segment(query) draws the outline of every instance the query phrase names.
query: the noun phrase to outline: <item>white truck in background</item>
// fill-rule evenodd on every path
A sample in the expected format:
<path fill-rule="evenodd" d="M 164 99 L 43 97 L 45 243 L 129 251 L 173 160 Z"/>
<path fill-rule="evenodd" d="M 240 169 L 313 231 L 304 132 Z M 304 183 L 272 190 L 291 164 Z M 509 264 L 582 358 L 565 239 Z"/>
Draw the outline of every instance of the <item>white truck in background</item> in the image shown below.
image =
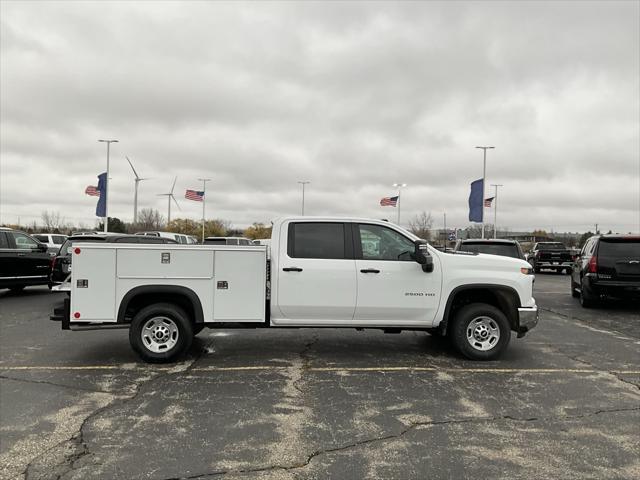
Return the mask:
<path fill-rule="evenodd" d="M 384 221 L 352 218 L 318 217 L 292 217 L 276 220 L 273 225 L 269 259 L 266 246 L 149 245 L 137 244 L 80 244 L 72 246 L 73 266 L 69 298 L 51 319 L 60 319 L 64 330 L 89 330 L 107 328 L 128 328 L 131 346 L 144 360 L 152 362 L 172 362 L 189 348 L 195 335 L 204 328 L 279 328 L 293 327 L 376 328 L 392 334 L 405 330 L 422 330 L 451 337 L 456 348 L 469 359 L 494 359 L 506 349 L 513 330 L 521 337 L 538 323 L 538 310 L 532 294 L 533 276 L 531 266 L 524 260 L 490 255 L 440 252 L 401 227 Z"/>

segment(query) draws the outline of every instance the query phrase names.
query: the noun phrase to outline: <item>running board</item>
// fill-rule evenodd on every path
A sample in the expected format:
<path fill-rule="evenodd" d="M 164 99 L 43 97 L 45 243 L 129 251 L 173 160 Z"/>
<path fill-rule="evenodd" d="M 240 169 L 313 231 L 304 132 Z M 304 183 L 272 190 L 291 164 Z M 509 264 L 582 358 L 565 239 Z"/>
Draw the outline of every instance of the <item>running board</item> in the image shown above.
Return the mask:
<path fill-rule="evenodd" d="M 127 329 L 131 326 L 128 324 L 110 324 L 106 325 L 102 324 L 103 325 L 95 324 L 94 325 L 88 324 L 84 325 L 70 324 L 69 326 L 69 330 L 76 331 L 100 330 L 111 329 Z"/>

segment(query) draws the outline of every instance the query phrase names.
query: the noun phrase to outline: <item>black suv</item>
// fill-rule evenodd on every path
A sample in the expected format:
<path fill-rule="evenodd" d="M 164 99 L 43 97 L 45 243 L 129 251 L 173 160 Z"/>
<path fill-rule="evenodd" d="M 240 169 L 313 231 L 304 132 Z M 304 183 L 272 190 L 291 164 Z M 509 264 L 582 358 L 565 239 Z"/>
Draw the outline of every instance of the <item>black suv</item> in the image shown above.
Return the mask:
<path fill-rule="evenodd" d="M 116 243 L 132 243 L 155 244 L 177 244 L 177 241 L 167 238 L 148 236 L 135 235 L 113 234 L 93 234 L 73 235 L 67 238 L 54 258 L 52 262 L 51 271 L 49 282 L 50 287 L 64 282 L 71 272 L 71 255 L 68 248 L 78 243 L 84 242 L 99 243 L 103 242 Z"/>
<path fill-rule="evenodd" d="M 464 240 L 459 240 L 454 247 L 454 252 L 463 251 L 475 253 L 489 254 L 509 257 L 521 259 L 525 259 L 523 252 L 518 242 L 513 240 L 495 239 L 468 239 Z"/>
<path fill-rule="evenodd" d="M 0 289 L 7 288 L 13 291 L 19 291 L 27 286 L 40 285 L 47 285 L 51 264 L 51 257 L 47 251 L 47 245 L 43 244 L 28 234 L 8 228 L 0 228 Z"/>
<path fill-rule="evenodd" d="M 580 298 L 581 305 L 586 308 L 594 306 L 604 297 L 627 298 L 640 299 L 640 236 L 634 235 L 608 235 L 593 236 L 589 238 L 574 262 L 571 278 L 571 290 L 572 296 Z"/>

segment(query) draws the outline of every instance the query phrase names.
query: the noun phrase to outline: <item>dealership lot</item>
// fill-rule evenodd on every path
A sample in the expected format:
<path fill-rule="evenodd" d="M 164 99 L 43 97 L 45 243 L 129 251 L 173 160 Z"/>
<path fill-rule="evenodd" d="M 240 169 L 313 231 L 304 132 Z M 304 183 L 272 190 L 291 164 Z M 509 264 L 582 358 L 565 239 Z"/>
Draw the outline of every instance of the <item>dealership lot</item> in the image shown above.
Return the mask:
<path fill-rule="evenodd" d="M 417 331 L 388 336 L 378 331 L 326 330 L 204 330 L 197 338 L 187 360 L 173 366 L 142 364 L 128 346 L 127 331 L 63 332 L 47 315 L 60 298 L 44 288 L 31 288 L 18 295 L 0 291 L 1 353 L 0 364 L 1 478 L 181 478 L 452 478 L 638 478 L 640 474 L 640 316 L 637 304 L 612 304 L 585 311 L 570 295 L 568 275 L 537 274 L 534 294 L 542 310 L 540 325 L 524 339 L 512 338 L 511 346 L 501 360 L 481 363 L 464 360 L 443 340 Z"/>

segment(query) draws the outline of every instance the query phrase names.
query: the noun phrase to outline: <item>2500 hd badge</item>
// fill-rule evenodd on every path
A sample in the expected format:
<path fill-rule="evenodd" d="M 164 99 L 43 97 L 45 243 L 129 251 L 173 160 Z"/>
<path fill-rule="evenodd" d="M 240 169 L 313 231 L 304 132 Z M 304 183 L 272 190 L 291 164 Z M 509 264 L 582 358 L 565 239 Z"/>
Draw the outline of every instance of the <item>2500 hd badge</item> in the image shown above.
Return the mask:
<path fill-rule="evenodd" d="M 405 292 L 405 296 L 424 296 L 435 297 L 435 293 L 419 292 Z"/>

